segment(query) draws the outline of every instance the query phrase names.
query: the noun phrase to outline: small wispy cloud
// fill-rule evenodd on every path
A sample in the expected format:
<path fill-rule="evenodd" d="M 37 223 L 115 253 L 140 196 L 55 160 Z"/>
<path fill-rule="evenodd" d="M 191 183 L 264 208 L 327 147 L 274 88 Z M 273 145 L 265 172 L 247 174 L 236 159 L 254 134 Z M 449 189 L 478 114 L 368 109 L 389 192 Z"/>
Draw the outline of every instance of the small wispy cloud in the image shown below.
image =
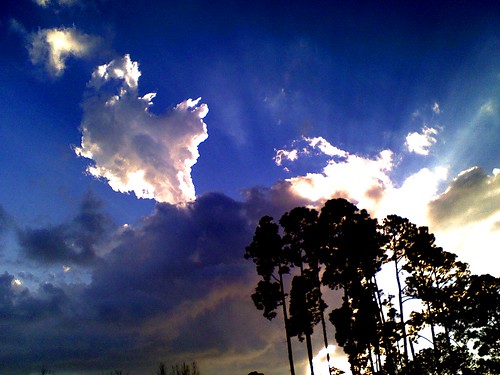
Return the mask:
<path fill-rule="evenodd" d="M 285 160 L 292 161 L 294 161 L 298 159 L 298 150 L 292 150 L 288 151 L 283 149 L 275 150 L 276 154 L 274 158 L 275 163 L 277 166 L 281 166 Z"/>
<path fill-rule="evenodd" d="M 310 138 L 305 136 L 304 140 L 309 143 L 312 148 L 316 148 L 326 155 L 332 157 L 336 156 L 341 157 L 347 157 L 349 153 L 336 147 L 332 145 L 332 144 L 322 137 L 314 137 Z"/>
<path fill-rule="evenodd" d="M 49 5 L 57 4 L 63 6 L 72 6 L 80 3 L 80 0 L 33 0 L 36 4 L 40 6 L 45 8 L 51 6 Z"/>
<path fill-rule="evenodd" d="M 408 151 L 421 155 L 429 155 L 430 149 L 438 140 L 434 136 L 438 134 L 438 130 L 436 128 L 428 127 L 424 127 L 421 132 L 413 132 L 409 133 L 406 137 L 405 145 Z"/>
<path fill-rule="evenodd" d="M 432 107 L 432 111 L 436 114 L 440 114 L 441 112 L 440 106 L 438 102 L 435 102 Z"/>
<path fill-rule="evenodd" d="M 291 149 L 275 149 L 275 154 L 274 161 L 277 166 L 281 166 L 285 162 L 293 162 L 299 159 L 300 156 L 307 155 L 313 155 L 314 152 L 331 157 L 335 157 L 346 158 L 349 153 L 336 147 L 322 137 L 302 137 L 301 139 L 294 141 Z M 301 147 L 294 147 L 301 143 Z"/>
<path fill-rule="evenodd" d="M 174 204 L 187 202 L 195 199 L 195 189 L 191 176 L 191 169 L 199 157 L 198 145 L 208 138 L 207 128 L 203 120 L 208 112 L 208 105 L 199 103 L 201 98 L 195 100 L 189 99 L 180 103 L 169 112 L 163 115 L 156 115 L 149 112 L 149 108 L 153 103 L 154 93 L 138 96 L 138 81 L 141 74 L 138 63 L 131 60 L 129 54 L 98 67 L 94 72 L 88 85 L 89 91 L 83 104 L 84 116 L 81 126 L 82 137 L 81 146 L 75 148 L 77 155 L 92 159 L 95 163 L 88 167 L 88 172 L 93 176 L 106 179 L 112 189 L 119 192 L 134 192 L 137 197 L 153 199 Z"/>
<path fill-rule="evenodd" d="M 70 57 L 83 57 L 89 55 L 99 42 L 100 38 L 79 32 L 74 28 L 62 28 L 42 29 L 28 37 L 29 41 L 28 48 L 31 60 L 34 65 L 43 65 L 49 74 L 54 77 L 61 76 L 66 68 L 66 60 Z"/>
<path fill-rule="evenodd" d="M 495 107 L 493 101 L 494 100 L 490 100 L 488 101 L 480 107 L 479 114 L 484 115 L 493 114 L 495 111 Z"/>

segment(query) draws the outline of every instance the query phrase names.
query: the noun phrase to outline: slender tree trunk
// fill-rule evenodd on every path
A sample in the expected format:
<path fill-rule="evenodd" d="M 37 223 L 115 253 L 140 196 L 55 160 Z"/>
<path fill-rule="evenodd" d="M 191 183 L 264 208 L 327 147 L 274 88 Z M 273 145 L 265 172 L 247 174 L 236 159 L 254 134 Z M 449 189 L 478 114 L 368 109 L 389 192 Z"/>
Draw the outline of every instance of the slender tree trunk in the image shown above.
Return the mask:
<path fill-rule="evenodd" d="M 429 316 L 429 320 L 431 332 L 432 341 L 433 343 L 434 355 L 436 374 L 440 374 L 439 367 L 440 369 L 439 358 L 439 351 L 437 343 L 435 331 L 434 326 L 434 320 L 432 316 L 432 313 L 429 302 L 426 303 L 427 307 L 427 311 Z"/>
<path fill-rule="evenodd" d="M 310 367 L 311 375 L 314 375 L 313 356 L 312 344 L 311 339 L 311 335 L 308 333 L 306 333 L 306 341 L 308 356 Z"/>
<path fill-rule="evenodd" d="M 323 333 L 324 343 L 326 351 L 326 355 L 328 366 L 329 374 L 331 374 L 330 356 L 328 350 L 328 341 L 327 336 L 326 325 L 324 315 L 324 310 L 322 307 L 321 312 L 321 320 Z"/>
<path fill-rule="evenodd" d="M 323 336 L 328 366 L 329 374 L 331 374 L 330 356 L 328 350 L 328 340 L 327 335 L 326 324 L 324 314 L 325 306 L 326 306 L 322 299 L 321 286 L 319 274 L 319 267 L 320 266 L 316 265 L 315 270 L 317 286 L 319 291 L 319 297 L 320 301 L 319 301 L 321 313 L 321 320 Z"/>
<path fill-rule="evenodd" d="M 293 354 L 290 335 L 289 330 L 289 323 L 287 311 L 286 306 L 285 294 L 284 289 L 283 277 L 281 273 L 279 273 L 280 279 L 280 284 L 282 295 L 282 301 L 283 313 L 285 325 L 286 338 L 287 342 L 288 356 L 290 368 L 290 373 L 291 375 L 295 375 L 293 356 Z"/>
<path fill-rule="evenodd" d="M 381 327 L 385 326 L 386 322 L 382 307 L 382 303 L 380 295 L 377 281 L 375 276 L 373 276 L 372 282 L 374 286 L 374 298 L 377 304 L 379 312 L 378 317 Z M 396 364 L 394 358 L 392 349 L 390 343 L 385 335 L 382 333 L 381 341 L 386 352 L 386 362 L 389 362 L 392 369 L 396 369 Z M 378 348 L 378 360 L 381 364 L 380 353 L 380 348 Z"/>
<path fill-rule="evenodd" d="M 402 330 L 403 341 L 404 351 L 404 365 L 407 366 L 409 361 L 408 348 L 405 322 L 404 317 L 403 305 L 402 294 L 402 289 L 397 259 L 395 257 L 394 261 L 396 274 L 396 278 L 398 287 L 398 298 L 400 313 L 400 319 Z"/>
<path fill-rule="evenodd" d="M 375 374 L 377 373 L 373 359 L 372 353 L 370 349 L 369 351 L 369 356 L 368 356 L 369 358 L 370 366 L 372 370 L 372 373 Z"/>

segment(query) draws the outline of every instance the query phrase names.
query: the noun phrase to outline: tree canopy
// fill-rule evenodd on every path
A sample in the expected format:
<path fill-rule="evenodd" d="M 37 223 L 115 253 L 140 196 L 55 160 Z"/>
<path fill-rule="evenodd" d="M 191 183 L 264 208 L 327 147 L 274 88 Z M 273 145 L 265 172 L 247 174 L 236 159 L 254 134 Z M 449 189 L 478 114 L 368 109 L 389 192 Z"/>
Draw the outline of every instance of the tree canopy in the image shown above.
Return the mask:
<path fill-rule="evenodd" d="M 457 260 L 457 256 L 435 245 L 435 236 L 425 227 L 420 227 L 399 216 L 391 215 L 379 221 L 347 200 L 339 198 L 327 201 L 320 211 L 303 207 L 298 207 L 284 214 L 277 224 L 270 216 L 264 216 L 259 222 L 252 242 L 246 249 L 245 258 L 252 259 L 261 278 L 252 297 L 255 305 L 270 321 L 277 316 L 277 309 L 281 305 L 287 341 L 291 375 L 295 374 L 291 338 L 296 336 L 302 342 L 305 337 L 311 373 L 314 374 L 311 337 L 317 324 L 321 322 L 325 347 L 329 347 L 324 313 L 328 307 L 324 299 L 324 290 L 338 290 L 342 296 L 341 301 L 334 301 L 328 317 L 335 330 L 335 340 L 346 354 L 353 374 L 500 374 L 500 280 L 490 275 L 472 275 L 467 264 Z M 389 278 L 395 288 L 390 290 L 379 288 L 379 280 Z M 329 363 L 330 374 L 342 373 Z"/>

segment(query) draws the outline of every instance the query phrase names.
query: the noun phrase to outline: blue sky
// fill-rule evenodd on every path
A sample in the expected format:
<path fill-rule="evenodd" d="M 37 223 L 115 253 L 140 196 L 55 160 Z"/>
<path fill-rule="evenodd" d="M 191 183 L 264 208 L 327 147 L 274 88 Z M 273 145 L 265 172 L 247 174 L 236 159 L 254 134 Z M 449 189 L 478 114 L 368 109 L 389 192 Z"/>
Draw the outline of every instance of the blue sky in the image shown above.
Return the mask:
<path fill-rule="evenodd" d="M 242 257 L 260 216 L 270 214 L 277 218 L 285 211 L 304 204 L 320 207 L 327 198 L 347 197 L 379 219 L 394 212 L 432 229 L 439 244 L 471 264 L 473 272 L 499 274 L 495 265 L 500 230 L 499 179 L 500 109 L 500 6 L 493 1 L 425 2 L 404 5 L 399 2 L 281 2 L 52 0 L 6 0 L 0 6 L 0 117 L 0 258 L 1 328 L 8 332 L 0 345 L 0 372 L 25 374 L 47 365 L 60 373 L 93 374 L 119 367 L 133 371 L 150 371 L 158 363 L 197 359 L 204 374 L 245 374 L 253 370 L 283 375 L 288 370 L 279 322 L 267 323 L 253 306 L 250 297 L 255 279 L 252 268 Z"/>

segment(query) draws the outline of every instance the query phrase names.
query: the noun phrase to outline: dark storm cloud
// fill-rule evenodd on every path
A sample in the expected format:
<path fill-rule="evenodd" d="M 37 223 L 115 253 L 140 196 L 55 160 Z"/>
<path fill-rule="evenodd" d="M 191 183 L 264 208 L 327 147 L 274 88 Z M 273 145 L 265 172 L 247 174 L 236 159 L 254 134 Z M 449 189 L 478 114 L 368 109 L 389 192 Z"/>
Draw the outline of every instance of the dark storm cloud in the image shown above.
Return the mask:
<path fill-rule="evenodd" d="M 27 288 L 23 287 L 13 275 L 6 272 L 0 276 L 0 315 L 3 319 L 18 322 L 29 322 L 38 320 L 53 314 L 58 314 L 61 310 L 63 305 L 66 301 L 66 296 L 63 290 L 49 283 L 46 283 L 39 286 L 38 297 L 34 297 Z"/>
<path fill-rule="evenodd" d="M 286 351 L 277 350 L 275 344 L 283 339 L 280 322 L 267 322 L 255 308 L 250 297 L 256 282 L 253 264 L 243 258 L 244 248 L 250 243 L 259 215 L 269 209 L 279 218 L 284 207 L 293 203 L 280 192 L 255 189 L 245 202 L 238 202 L 222 194 L 212 193 L 200 196 L 196 201 L 181 206 L 159 203 L 153 213 L 134 226 L 125 226 L 111 231 L 97 201 L 91 195 L 84 200 L 76 217 L 69 223 L 50 228 L 24 231 L 20 236 L 23 251 L 33 258 L 45 263 L 74 261 L 76 269 L 84 251 L 99 259 L 92 270 L 91 281 L 86 284 L 42 284 L 31 289 L 14 282 L 14 277 L 7 274 L 1 277 L 0 297 L 3 325 L 9 325 L 8 350 L 0 362 L 0 372 L 20 373 L 29 370 L 18 363 L 49 364 L 54 371 L 70 363 L 80 370 L 101 369 L 112 363 L 131 371 L 141 371 L 162 361 L 171 362 L 195 359 L 204 364 L 210 374 L 219 360 L 229 364 L 240 373 L 250 373 L 248 358 L 255 358 L 255 362 L 275 361 L 277 355 L 286 355 Z M 20 322 L 29 318 L 30 327 L 28 331 Z M 69 241 L 79 242 L 76 250 L 68 246 Z M 20 334 L 23 339 L 17 343 L 15 336 Z M 103 237 L 111 240 L 103 244 Z M 99 250 L 105 245 L 106 251 Z"/>
<path fill-rule="evenodd" d="M 145 219 L 142 225 L 135 228 L 126 229 L 115 239 L 119 244 L 111 253 L 106 261 L 95 270 L 92 284 L 88 291 L 88 297 L 96 308 L 101 318 L 115 320 L 133 318 L 145 318 L 170 309 L 186 298 L 198 298 L 207 294 L 216 283 L 229 283 L 241 277 L 243 248 L 252 237 L 242 205 L 220 194 L 209 194 L 202 197 L 185 208 L 164 204 L 158 204 L 154 213 Z"/>
<path fill-rule="evenodd" d="M 108 230 L 111 225 L 109 218 L 101 212 L 101 203 L 89 193 L 80 205 L 80 211 L 70 223 L 36 229 L 28 228 L 18 231 L 18 237 L 22 250 L 26 256 L 41 263 L 48 264 L 58 263 L 71 264 L 89 264 L 96 260 L 99 254 L 96 251 L 96 246 L 102 242 L 108 234 Z"/>
<path fill-rule="evenodd" d="M 494 214 L 499 210 L 498 203 L 500 199 L 500 181 L 499 174 L 495 174 L 490 176 L 482 169 L 478 167 L 474 167 L 460 173 L 447 190 L 435 200 L 430 203 L 429 208 L 430 218 L 434 227 L 447 227 L 455 225 L 461 225 L 471 222 L 476 222 L 487 218 Z"/>

